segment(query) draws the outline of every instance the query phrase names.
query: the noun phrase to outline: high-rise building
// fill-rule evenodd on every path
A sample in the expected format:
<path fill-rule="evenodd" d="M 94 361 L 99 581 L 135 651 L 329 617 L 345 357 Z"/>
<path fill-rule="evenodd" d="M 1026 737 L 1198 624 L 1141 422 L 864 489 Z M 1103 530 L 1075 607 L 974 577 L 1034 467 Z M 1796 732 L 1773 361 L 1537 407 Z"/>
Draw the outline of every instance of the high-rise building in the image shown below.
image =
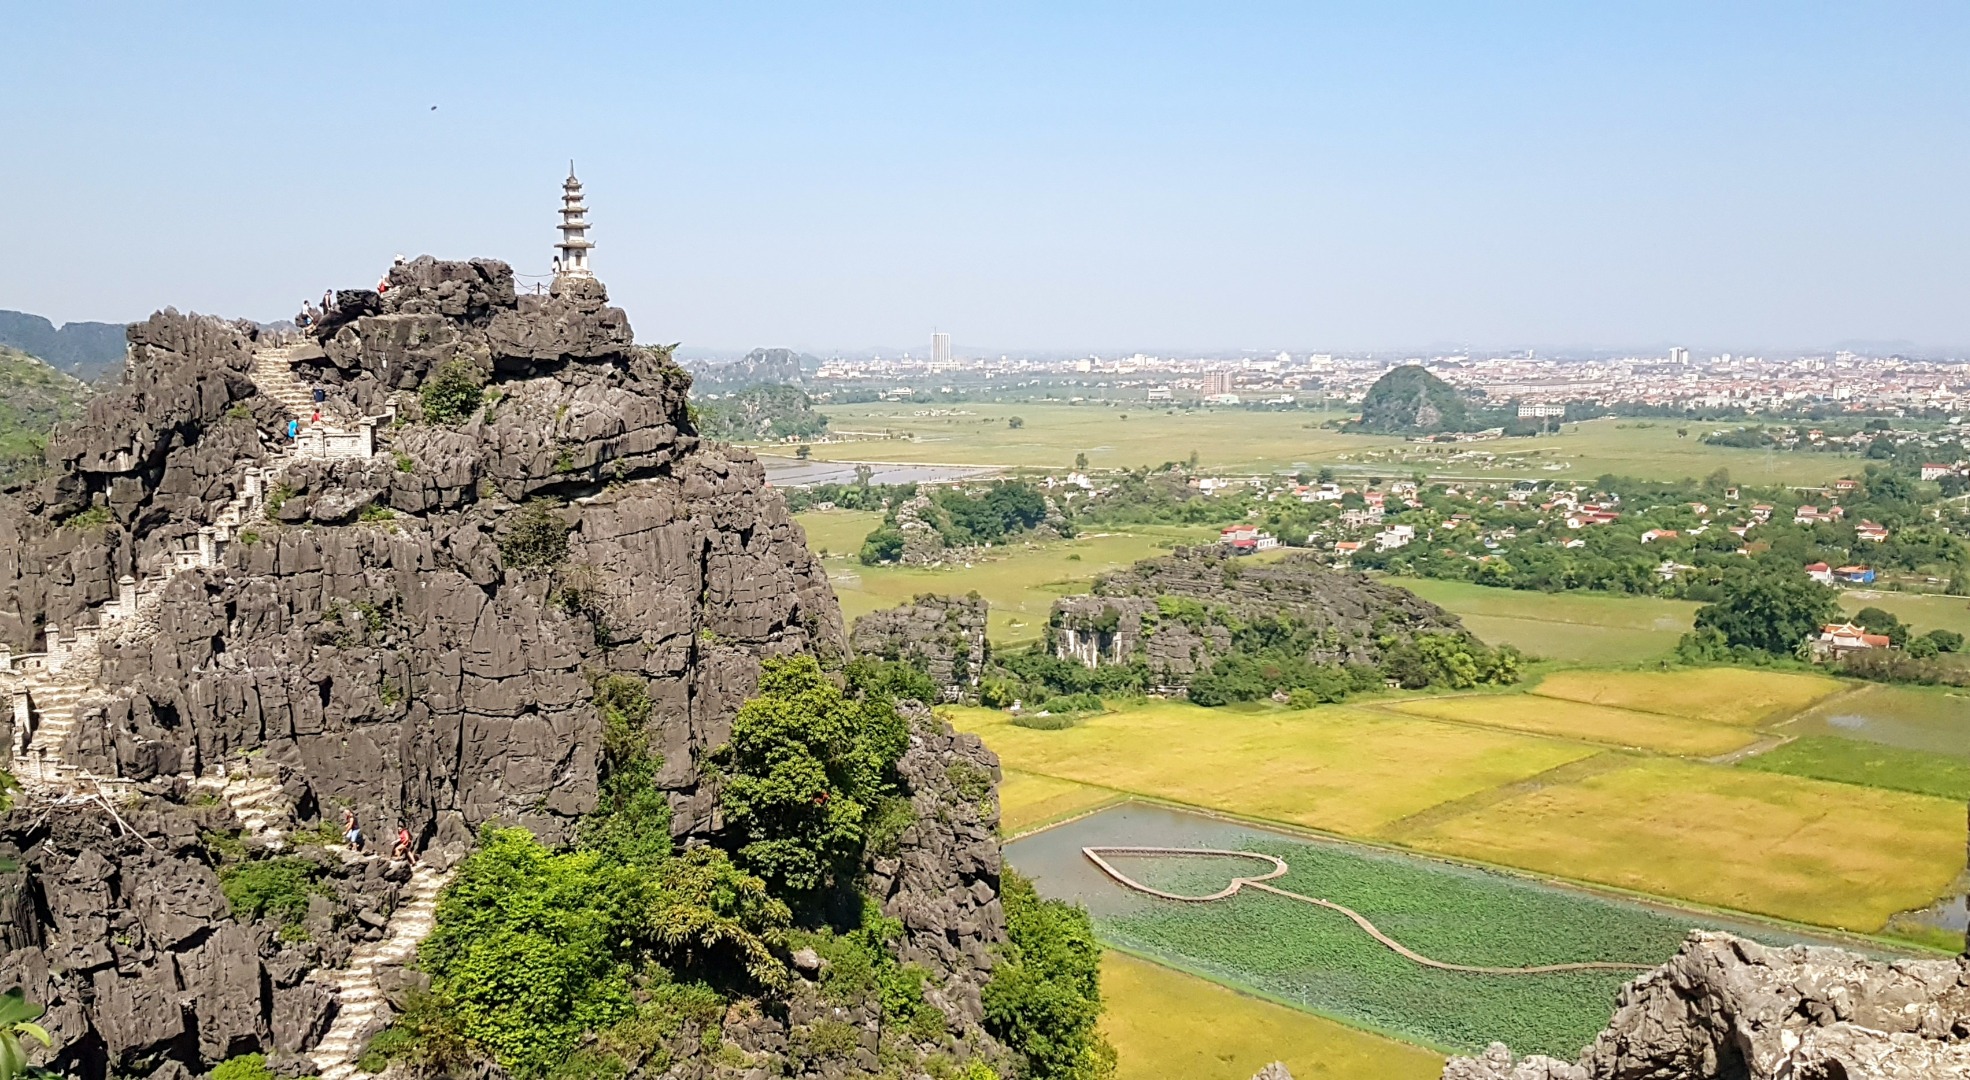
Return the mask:
<path fill-rule="evenodd" d="M 1233 373 L 1226 371 L 1208 372 L 1204 377 L 1202 391 L 1204 396 L 1208 397 L 1233 393 Z"/>
<path fill-rule="evenodd" d="M 951 361 L 950 335 L 945 332 L 933 332 L 931 342 L 932 360 L 934 364 L 947 364 Z"/>
<path fill-rule="evenodd" d="M 1681 366 L 1687 366 L 1689 362 L 1689 351 L 1686 347 L 1677 346 L 1670 348 L 1670 363 Z"/>

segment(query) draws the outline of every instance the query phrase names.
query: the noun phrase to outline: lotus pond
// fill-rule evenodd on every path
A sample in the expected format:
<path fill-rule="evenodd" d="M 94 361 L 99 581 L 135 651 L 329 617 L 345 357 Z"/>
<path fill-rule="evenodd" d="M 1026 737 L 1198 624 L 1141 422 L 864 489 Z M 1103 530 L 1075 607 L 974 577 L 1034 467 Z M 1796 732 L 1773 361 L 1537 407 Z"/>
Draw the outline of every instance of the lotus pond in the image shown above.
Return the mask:
<path fill-rule="evenodd" d="M 1353 908 L 1410 949 L 1451 964 L 1512 967 L 1584 961 L 1614 961 L 1653 966 L 1671 956 L 1690 929 L 1720 929 L 1778 945 L 1810 941 L 1776 929 L 1616 899 L 1481 869 L 1346 843 L 1278 832 L 1142 803 L 1128 803 L 1014 841 L 1005 848 L 1009 862 L 1047 894 L 1086 905 L 1104 942 L 1268 998 L 1440 1049 L 1470 1051 L 1501 1039 L 1521 1053 L 1542 1052 L 1571 1059 L 1611 1016 L 1616 993 L 1636 972 L 1598 971 L 1498 975 L 1438 970 L 1417 965 L 1379 944 L 1343 915 L 1277 895 L 1246 889 L 1226 899 L 1200 904 L 1161 900 L 1127 889 L 1103 874 L 1082 854 L 1082 847 L 1152 846 L 1262 852 L 1286 860 L 1291 872 L 1270 884 Z M 1264 868 L 1256 861 L 1109 854 L 1117 869 L 1144 885 L 1188 895 L 1208 894 Z"/>

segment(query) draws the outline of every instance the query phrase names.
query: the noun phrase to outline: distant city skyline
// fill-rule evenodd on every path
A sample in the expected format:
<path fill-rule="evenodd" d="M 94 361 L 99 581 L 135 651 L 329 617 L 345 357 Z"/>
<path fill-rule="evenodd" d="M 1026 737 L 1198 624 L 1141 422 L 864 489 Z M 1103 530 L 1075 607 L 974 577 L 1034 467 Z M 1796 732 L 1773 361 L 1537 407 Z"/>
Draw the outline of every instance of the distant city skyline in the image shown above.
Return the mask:
<path fill-rule="evenodd" d="M 231 3 L 175 11 L 127 3 L 81 13 L 52 4 L 10 12 L 0 170 L 0 306 L 67 321 L 135 319 L 163 306 L 274 321 L 326 287 L 368 285 L 398 254 L 506 258 L 523 274 L 548 274 L 568 159 L 581 164 L 596 273 L 645 339 L 710 349 L 928 347 L 927 325 L 998 351 L 1424 350 L 1443 346 L 1587 353 L 1686 345 L 1694 351 L 1806 352 L 1876 341 L 1915 355 L 1970 355 L 1970 203 L 1959 192 L 1970 147 L 1970 102 L 1959 86 L 1970 8 L 1942 3 L 1832 9 L 1672 3 L 1636 8 L 1543 4 L 1155 9 L 1119 4 L 904 10 L 874 6 L 550 9 L 512 4 L 394 8 L 386 25 L 321 19 L 311 10 Z M 580 73 L 564 70 L 568 36 L 581 40 Z"/>

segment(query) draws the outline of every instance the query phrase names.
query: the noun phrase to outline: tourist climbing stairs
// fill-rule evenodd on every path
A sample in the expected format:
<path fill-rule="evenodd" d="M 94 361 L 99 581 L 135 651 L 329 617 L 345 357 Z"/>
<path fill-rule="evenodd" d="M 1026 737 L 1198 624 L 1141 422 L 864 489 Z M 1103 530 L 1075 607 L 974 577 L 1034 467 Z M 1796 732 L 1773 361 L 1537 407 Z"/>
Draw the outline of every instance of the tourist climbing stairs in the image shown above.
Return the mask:
<path fill-rule="evenodd" d="M 422 864 L 415 869 L 402 903 L 391 915 L 384 939 L 354 949 L 347 967 L 334 973 L 337 1010 L 329 1031 L 311 1053 L 321 1080 L 348 1080 L 358 1074 L 357 1059 L 378 1027 L 383 1005 L 383 993 L 377 977 L 377 968 L 407 963 L 434 926 L 437 898 L 448 876 Z"/>

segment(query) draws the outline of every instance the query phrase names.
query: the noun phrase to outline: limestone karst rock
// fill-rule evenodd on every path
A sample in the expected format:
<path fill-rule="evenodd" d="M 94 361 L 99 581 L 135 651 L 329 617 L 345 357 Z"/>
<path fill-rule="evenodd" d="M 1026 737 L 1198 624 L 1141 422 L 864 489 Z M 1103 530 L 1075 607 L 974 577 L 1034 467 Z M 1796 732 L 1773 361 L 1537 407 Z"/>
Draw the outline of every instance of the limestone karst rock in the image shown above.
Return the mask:
<path fill-rule="evenodd" d="M 972 693 L 984 671 L 990 655 L 987 634 L 988 603 L 975 592 L 966 597 L 920 594 L 909 603 L 858 617 L 850 633 L 850 644 L 858 654 L 911 663 L 925 672 L 950 701 Z"/>
<path fill-rule="evenodd" d="M 1159 596 L 1222 608 L 1248 621 L 1281 616 L 1300 619 L 1324 631 L 1327 642 L 1310 657 L 1320 663 L 1364 663 L 1376 660 L 1379 636 L 1462 631 L 1457 616 L 1406 591 L 1354 574 L 1332 571 L 1317 556 L 1295 555 L 1270 563 L 1248 563 L 1206 548 L 1187 548 L 1100 577 L 1089 595 L 1063 597 L 1053 605 L 1048 636 L 1056 655 L 1093 666 L 1143 661 L 1158 684 L 1179 687 L 1232 647 L 1232 633 L 1226 626 L 1207 620 L 1160 616 Z"/>
<path fill-rule="evenodd" d="M 1673 959 L 1624 987 L 1610 1023 L 1573 1065 L 1538 1056 L 1515 1062 L 1507 1048 L 1496 1044 L 1479 1058 L 1451 1058 L 1443 1074 L 1445 1080 L 1892 1080 L 1970 1078 L 1970 958 L 1881 962 L 1836 949 L 1811 947 L 1769 948 L 1722 933 L 1694 932 Z"/>
<path fill-rule="evenodd" d="M 425 258 L 395 266 L 382 293 L 346 289 L 313 340 L 274 340 L 250 324 L 166 310 L 131 328 L 127 370 L 49 443 L 47 478 L 0 494 L 0 687 L 26 711 L 0 710 L 17 769 L 38 769 L 40 793 L 0 820 L 0 853 L 21 866 L 0 878 L 0 973 L 48 1004 L 65 1074 L 94 1078 L 132 1067 L 200 1072 L 232 1053 L 308 1051 L 335 1018 L 328 971 L 383 934 L 404 886 L 373 862 L 325 862 L 305 941 L 229 917 L 201 834 L 244 828 L 248 844 L 336 821 L 350 807 L 377 840 L 403 825 L 434 864 L 457 858 L 483 823 L 518 824 L 559 843 L 594 804 L 602 732 L 590 685 L 601 674 L 641 679 L 654 705 L 652 741 L 680 840 L 714 835 L 718 794 L 699 764 L 723 742 L 765 659 L 802 652 L 843 658 L 847 635 L 826 577 L 753 455 L 699 439 L 685 409 L 689 380 L 664 349 L 636 347 L 627 318 L 593 279 L 563 279 L 546 295 L 517 294 L 505 263 Z M 977 1035 L 977 991 L 1003 927 L 990 790 L 996 759 L 924 714 L 900 771 L 918 815 L 876 869 L 885 912 L 905 924 L 905 949 L 943 979 L 953 1027 Z M 420 388 L 443 370 L 485 386 L 479 404 L 454 423 L 420 419 Z M 763 1016 L 726 1032 L 743 1045 L 787 1048 L 787 1019 Z M 984 773 L 989 796 L 952 790 L 953 771 Z M 46 799 L 63 788 L 128 795 L 129 802 Z"/>

